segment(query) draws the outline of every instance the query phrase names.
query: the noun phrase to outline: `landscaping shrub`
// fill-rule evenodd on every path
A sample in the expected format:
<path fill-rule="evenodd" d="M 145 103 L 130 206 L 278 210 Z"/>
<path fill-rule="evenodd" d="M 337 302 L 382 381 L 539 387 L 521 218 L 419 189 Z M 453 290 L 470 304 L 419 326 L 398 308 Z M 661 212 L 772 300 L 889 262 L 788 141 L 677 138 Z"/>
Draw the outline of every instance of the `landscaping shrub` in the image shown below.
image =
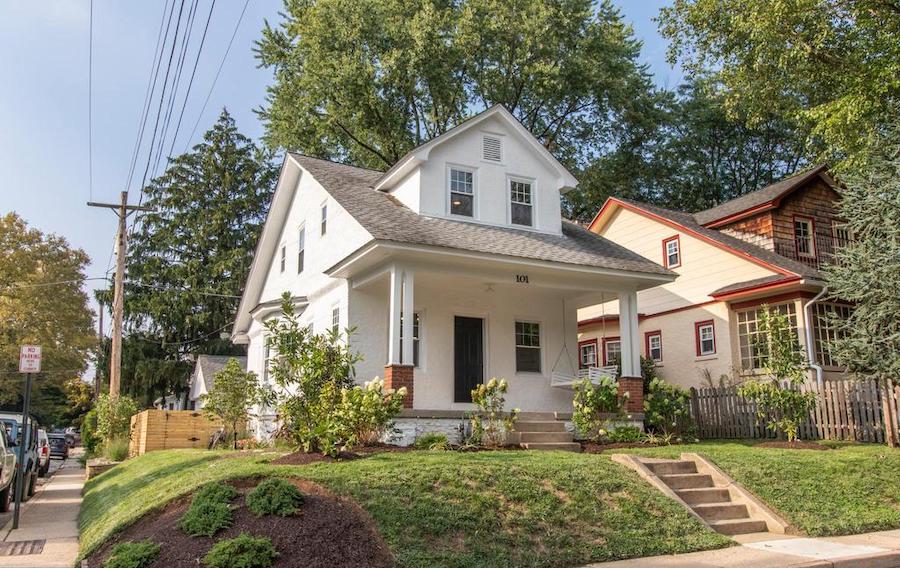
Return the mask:
<path fill-rule="evenodd" d="M 504 413 L 505 397 L 509 386 L 505 379 L 492 378 L 488 383 L 481 384 L 471 391 L 472 401 L 479 409 L 471 415 L 472 434 L 470 443 L 492 447 L 500 447 L 505 445 L 507 432 L 511 430 L 516 422 L 519 410 L 514 408 L 510 413 Z"/>
<path fill-rule="evenodd" d="M 96 409 L 92 409 L 85 414 L 82 424 L 81 434 L 82 444 L 85 451 L 85 455 L 92 457 L 96 455 L 100 448 L 101 441 L 98 436 L 97 431 L 97 413 Z"/>
<path fill-rule="evenodd" d="M 690 393 L 685 389 L 656 378 L 651 381 L 644 402 L 645 418 L 648 426 L 656 432 L 660 432 L 666 436 L 679 435 L 689 430 L 691 426 L 690 405 Z"/>
<path fill-rule="evenodd" d="M 111 556 L 104 563 L 104 568 L 142 568 L 148 566 L 155 560 L 159 553 L 160 549 L 159 545 L 148 540 L 140 542 L 129 542 L 116 545 L 112 550 Z"/>
<path fill-rule="evenodd" d="M 223 369 L 214 374 L 212 387 L 209 392 L 200 396 L 203 406 L 202 411 L 207 417 L 221 419 L 228 429 L 226 439 L 231 437 L 233 449 L 238 449 L 238 426 L 247 421 L 249 415 L 248 409 L 255 406 L 271 404 L 274 400 L 272 390 L 260 386 L 256 373 L 244 371 L 236 359 L 230 358 Z"/>
<path fill-rule="evenodd" d="M 416 448 L 426 450 L 446 450 L 450 448 L 450 444 L 447 435 L 440 433 L 426 433 L 416 439 L 414 445 Z"/>
<path fill-rule="evenodd" d="M 278 553 L 270 539 L 266 538 L 256 538 L 246 533 L 242 533 L 238 537 L 216 543 L 204 558 L 203 563 L 211 568 L 266 568 L 272 565 Z"/>
<path fill-rule="evenodd" d="M 610 442 L 617 443 L 631 443 L 644 441 L 645 436 L 640 428 L 633 426 L 619 426 L 607 433 L 607 438 Z"/>
<path fill-rule="evenodd" d="M 333 418 L 341 433 L 344 444 L 350 446 L 358 444 L 369 445 L 379 442 L 392 427 L 394 418 L 400 413 L 406 393 L 405 387 L 395 390 L 384 388 L 384 380 L 376 379 L 368 382 L 362 387 L 345 388 L 341 390 L 341 400 Z"/>
<path fill-rule="evenodd" d="M 96 405 L 97 423 L 96 433 L 100 440 L 106 442 L 119 437 L 130 438 L 130 417 L 139 412 L 140 407 L 134 399 L 121 395 L 112 399 L 108 394 L 100 394 Z"/>
<path fill-rule="evenodd" d="M 123 461 L 128 458 L 130 441 L 128 437 L 123 437 L 119 436 L 105 441 L 103 452 L 103 456 L 110 461 Z"/>
<path fill-rule="evenodd" d="M 304 501 L 304 497 L 297 487 L 282 478 L 270 478 L 263 481 L 246 496 L 246 504 L 251 511 L 258 516 L 269 515 L 275 515 L 285 517 L 295 514 L 299 507 Z"/>
<path fill-rule="evenodd" d="M 203 536 L 212 537 L 219 531 L 232 525 L 232 513 L 228 504 L 214 501 L 200 501 L 193 503 L 179 521 L 179 527 L 187 534 L 191 536 Z"/>
<path fill-rule="evenodd" d="M 211 502 L 224 503 L 226 504 L 235 498 L 239 494 L 233 486 L 222 483 L 214 482 L 205 485 L 197 491 L 193 499 L 193 503 L 205 501 Z"/>
<path fill-rule="evenodd" d="M 620 414 L 624 405 L 624 400 L 619 396 L 617 382 L 612 377 L 602 377 L 596 386 L 589 379 L 585 379 L 575 387 L 575 394 L 573 400 L 573 422 L 577 430 L 582 436 L 596 441 L 602 438 L 606 433 L 608 418 L 602 415 L 615 414 Z"/>

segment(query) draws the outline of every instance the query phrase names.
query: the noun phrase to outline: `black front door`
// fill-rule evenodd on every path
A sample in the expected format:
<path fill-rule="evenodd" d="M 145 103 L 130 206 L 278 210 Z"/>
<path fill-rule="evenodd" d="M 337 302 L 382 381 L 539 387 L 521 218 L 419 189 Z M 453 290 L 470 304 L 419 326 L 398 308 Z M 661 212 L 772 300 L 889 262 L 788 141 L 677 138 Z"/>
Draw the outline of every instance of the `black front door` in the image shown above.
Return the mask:
<path fill-rule="evenodd" d="M 455 402 L 472 402 L 471 390 L 483 382 L 484 370 L 483 345 L 483 320 L 479 318 L 461 317 L 456 316 L 454 323 L 454 398 Z"/>

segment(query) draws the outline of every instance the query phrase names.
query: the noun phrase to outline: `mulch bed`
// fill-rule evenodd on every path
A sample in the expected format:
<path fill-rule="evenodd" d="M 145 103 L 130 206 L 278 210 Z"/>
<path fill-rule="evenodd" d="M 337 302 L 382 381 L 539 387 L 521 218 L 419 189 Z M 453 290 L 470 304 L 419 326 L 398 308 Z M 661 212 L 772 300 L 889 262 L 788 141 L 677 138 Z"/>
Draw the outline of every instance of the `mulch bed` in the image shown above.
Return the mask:
<path fill-rule="evenodd" d="M 324 455 L 319 452 L 308 453 L 300 451 L 284 455 L 270 462 L 276 465 L 304 465 L 314 463 L 347 461 L 364 458 L 375 454 L 388 452 L 395 453 L 401 452 L 416 451 L 416 448 L 410 446 L 406 447 L 394 446 L 385 444 L 383 445 L 377 445 L 357 447 L 350 451 L 345 451 L 341 452 L 335 457 L 328 456 Z"/>
<path fill-rule="evenodd" d="M 631 448 L 642 448 L 663 446 L 665 444 L 652 444 L 644 442 L 632 442 L 612 443 L 600 444 L 593 442 L 581 442 L 583 453 L 596 454 L 609 450 Z"/>
<path fill-rule="evenodd" d="M 297 515 L 285 518 L 273 516 L 257 517 L 244 506 L 244 496 L 258 480 L 244 480 L 233 483 L 241 493 L 233 502 L 233 526 L 212 538 L 188 536 L 178 528 L 178 521 L 190 505 L 190 496 L 171 502 L 161 511 L 145 516 L 107 542 L 87 558 L 89 568 L 99 568 L 108 557 L 113 546 L 121 542 L 151 540 L 161 545 L 160 556 L 149 566 L 159 568 L 196 568 L 215 542 L 237 536 L 243 532 L 270 538 L 279 553 L 273 567 L 334 568 L 368 567 L 373 568 L 388 568 L 397 565 L 370 517 L 353 501 L 335 496 L 319 485 L 301 480 L 291 480 L 304 494 L 306 499 Z"/>
<path fill-rule="evenodd" d="M 751 447 L 758 448 L 794 449 L 797 450 L 829 450 L 830 448 L 826 446 L 812 442 L 799 440 L 794 442 L 780 441 L 769 441 L 755 444 Z"/>

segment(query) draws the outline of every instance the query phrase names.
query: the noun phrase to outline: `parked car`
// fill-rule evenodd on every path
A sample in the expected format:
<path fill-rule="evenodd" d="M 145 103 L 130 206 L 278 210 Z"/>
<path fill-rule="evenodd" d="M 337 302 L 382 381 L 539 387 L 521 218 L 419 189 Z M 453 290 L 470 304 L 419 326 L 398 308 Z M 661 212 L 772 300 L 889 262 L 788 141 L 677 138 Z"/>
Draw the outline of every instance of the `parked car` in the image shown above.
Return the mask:
<path fill-rule="evenodd" d="M 11 503 L 14 495 L 15 479 L 15 475 L 17 468 L 17 457 L 13 449 L 8 446 L 7 441 L 7 436 L 0 435 L 0 512 L 7 512 L 10 508 Z"/>
<path fill-rule="evenodd" d="M 0 414 L 0 422 L 7 432 L 9 450 L 13 451 L 18 456 L 23 443 L 25 447 L 24 459 L 17 460 L 18 466 L 23 468 L 23 501 L 35 494 L 40 463 L 36 432 L 40 429 L 40 424 L 31 416 L 29 420 L 29 434 L 23 438 L 22 413 L 11 413 L 5 412 Z"/>
<path fill-rule="evenodd" d="M 68 458 L 69 452 L 69 446 L 66 435 L 62 433 L 53 432 L 48 435 L 50 447 L 50 457 L 55 458 L 64 459 Z"/>
<path fill-rule="evenodd" d="M 47 433 L 45 429 L 38 429 L 38 436 L 39 462 L 39 469 L 38 471 L 39 477 L 43 477 L 48 473 L 50 465 L 50 445 Z"/>

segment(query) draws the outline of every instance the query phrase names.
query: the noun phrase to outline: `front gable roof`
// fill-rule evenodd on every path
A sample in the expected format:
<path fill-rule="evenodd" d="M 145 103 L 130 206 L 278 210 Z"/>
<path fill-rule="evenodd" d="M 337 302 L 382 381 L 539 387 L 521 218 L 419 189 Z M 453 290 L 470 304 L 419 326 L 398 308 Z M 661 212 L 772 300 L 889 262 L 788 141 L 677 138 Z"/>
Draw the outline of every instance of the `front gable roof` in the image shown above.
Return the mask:
<path fill-rule="evenodd" d="M 417 166 L 427 160 L 433 148 L 448 141 L 493 117 L 503 121 L 511 127 L 533 150 L 538 158 L 546 163 L 549 167 L 557 172 L 558 189 L 561 193 L 565 193 L 575 187 L 578 182 L 570 172 L 527 129 L 501 104 L 496 104 L 488 109 L 466 120 L 442 134 L 424 143 L 410 151 L 379 177 L 374 184 L 374 188 L 378 190 L 388 190 L 392 187 Z"/>

